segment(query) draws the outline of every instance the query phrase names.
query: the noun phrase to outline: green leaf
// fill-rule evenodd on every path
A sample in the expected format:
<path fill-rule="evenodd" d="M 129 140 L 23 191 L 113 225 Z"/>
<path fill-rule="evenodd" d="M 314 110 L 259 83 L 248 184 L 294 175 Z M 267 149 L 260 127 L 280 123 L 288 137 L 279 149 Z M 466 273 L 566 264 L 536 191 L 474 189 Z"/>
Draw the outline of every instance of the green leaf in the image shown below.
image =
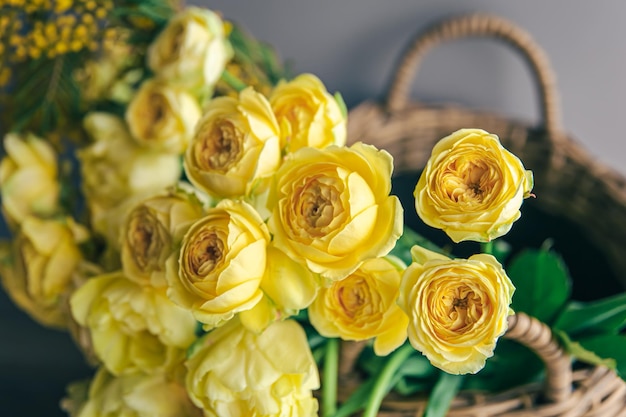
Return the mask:
<path fill-rule="evenodd" d="M 369 398 L 375 382 L 375 377 L 372 377 L 360 385 L 339 408 L 333 417 L 348 417 L 363 409 Z"/>
<path fill-rule="evenodd" d="M 394 247 L 389 254 L 398 258 L 407 265 L 410 265 L 412 262 L 412 257 L 410 251 L 413 244 L 414 244 L 412 240 L 407 239 L 403 237 L 404 235 L 399 238 Z"/>
<path fill-rule="evenodd" d="M 501 239 L 495 239 L 492 249 L 492 254 L 500 263 L 504 264 L 511 252 L 512 248 L 511 244 Z"/>
<path fill-rule="evenodd" d="M 580 345 L 587 350 L 592 352 L 599 357 L 604 359 L 602 363 L 608 367 L 616 370 L 618 374 L 622 379 L 626 379 L 626 336 L 622 335 L 599 335 L 580 339 L 579 341 Z"/>
<path fill-rule="evenodd" d="M 370 375 L 375 375 L 379 373 L 384 365 L 386 361 L 386 357 L 381 356 L 377 356 L 374 352 L 371 346 L 366 346 L 362 351 L 358 359 L 358 367 Z"/>
<path fill-rule="evenodd" d="M 202 334 L 203 330 L 202 327 L 202 323 L 197 323 L 196 334 L 200 336 L 187 348 L 186 353 L 186 358 L 188 359 L 192 357 L 195 353 L 199 351 L 204 344 L 205 338 L 208 333 Z"/>
<path fill-rule="evenodd" d="M 267 73 L 267 76 L 272 84 L 272 85 L 276 85 L 280 80 L 286 76 L 282 67 L 282 64 L 279 59 L 273 47 L 267 46 L 262 46 L 259 50 L 262 56 L 262 66 Z"/>
<path fill-rule="evenodd" d="M 396 374 L 397 382 L 393 387 L 395 391 L 403 395 L 408 395 L 420 392 L 428 391 L 432 386 L 438 373 L 438 369 L 431 365 L 427 358 L 421 355 L 412 355 L 406 360 Z"/>
<path fill-rule="evenodd" d="M 512 260 L 507 269 L 508 273 L 516 288 L 513 298 L 512 307 L 515 311 L 524 312 L 546 323 L 551 323 L 570 296 L 571 285 L 568 271 L 561 257 L 553 252 L 545 250 L 528 249 L 520 253 Z"/>
<path fill-rule="evenodd" d="M 342 96 L 339 92 L 335 92 L 334 96 L 335 100 L 337 103 L 344 118 L 347 118 L 348 114 L 348 112 L 346 104 Z"/>
<path fill-rule="evenodd" d="M 398 381 L 392 389 L 402 395 L 410 395 L 419 392 L 426 392 L 432 388 L 438 374 L 438 369 L 431 365 L 425 356 L 412 355 L 404 362 L 397 375 Z"/>
<path fill-rule="evenodd" d="M 467 377 L 464 384 L 464 389 L 497 392 L 522 385 L 539 379 L 545 367 L 543 363 L 537 355 L 528 348 L 512 340 L 504 339 L 501 338 L 498 342 L 493 356 L 487 360 L 484 368 L 476 374 Z"/>
<path fill-rule="evenodd" d="M 443 372 L 442 372 L 430 396 L 425 410 L 424 417 L 444 417 L 447 413 L 453 400 L 460 388 L 464 377 L 459 375 L 453 375 Z"/>
<path fill-rule="evenodd" d="M 580 342 L 576 342 L 570 339 L 566 333 L 561 331 L 557 333 L 565 349 L 570 355 L 579 360 L 588 364 L 605 366 L 611 369 L 616 369 L 616 363 L 615 359 L 602 357 L 595 353 L 597 348 L 593 339 L 589 340 L 589 338 L 585 343 L 587 347 L 583 346 Z M 588 344 L 589 342 L 591 346 L 591 349 Z M 604 340 L 604 337 L 600 338 Z"/>
<path fill-rule="evenodd" d="M 359 385 L 358 387 L 345 402 L 343 402 L 337 411 L 332 417 L 346 417 L 351 416 L 364 409 L 371 395 L 376 379 L 376 375 L 372 375 L 372 376 Z M 392 384 L 397 388 L 402 382 L 402 373 L 405 366 L 414 357 L 411 357 L 395 375 L 392 380 Z M 428 380 L 422 383 L 419 391 L 425 391 L 431 388 L 433 381 Z M 436 373 L 437 369 L 429 365 L 432 374 Z M 412 390 L 406 394 L 409 395 L 418 391 Z M 403 392 L 396 389 L 401 395 Z"/>
<path fill-rule="evenodd" d="M 585 334 L 594 334 L 605 333 L 616 334 L 626 327 L 626 293 L 622 293 L 617 295 L 590 302 L 570 302 L 561 313 L 556 320 L 553 327 L 558 330 L 562 330 L 573 336 L 577 336 Z"/>
<path fill-rule="evenodd" d="M 393 389 L 399 393 L 405 395 L 411 394 L 420 391 L 425 391 L 430 389 L 438 373 L 438 369 L 433 367 L 425 356 L 414 354 L 407 358 L 395 375 L 396 381 L 393 385 Z M 362 352 L 359 358 L 358 363 L 359 368 L 365 371 L 368 375 L 375 376 L 379 374 L 387 361 L 386 357 L 379 356 L 375 355 L 372 348 L 368 345 Z"/>
<path fill-rule="evenodd" d="M 422 378 L 429 377 L 435 374 L 437 370 L 434 366 L 430 364 L 429 360 L 423 355 L 412 355 L 402 364 L 402 368 L 399 370 L 398 374 L 402 376 L 420 377 Z"/>
<path fill-rule="evenodd" d="M 312 353 L 314 360 L 314 362 L 318 365 L 316 366 L 321 366 L 322 363 L 326 352 L 326 347 L 327 346 L 324 345 L 320 346 L 316 347 L 318 348 L 312 348 Z"/>

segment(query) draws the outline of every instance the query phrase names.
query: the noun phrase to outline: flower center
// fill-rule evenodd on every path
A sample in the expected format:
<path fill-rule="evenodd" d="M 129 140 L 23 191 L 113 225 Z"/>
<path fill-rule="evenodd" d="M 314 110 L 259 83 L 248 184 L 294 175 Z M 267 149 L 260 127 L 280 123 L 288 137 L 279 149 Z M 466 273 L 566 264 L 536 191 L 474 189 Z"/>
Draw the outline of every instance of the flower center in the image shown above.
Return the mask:
<path fill-rule="evenodd" d="M 446 324 L 446 328 L 454 332 L 463 333 L 467 331 L 480 319 L 483 314 L 483 307 L 481 298 L 470 287 L 462 285 L 462 286 L 448 290 L 442 297 L 445 314 L 444 321 Z"/>
<path fill-rule="evenodd" d="M 141 269 L 145 269 L 149 258 L 150 249 L 154 242 L 153 239 L 154 230 L 147 224 L 140 224 L 130 232 L 130 244 L 135 255 L 135 259 Z"/>
<path fill-rule="evenodd" d="M 335 217 L 335 205 L 339 199 L 339 192 L 333 187 L 323 183 L 316 179 L 308 184 L 302 191 L 300 195 L 300 200 L 298 218 L 301 219 L 302 225 L 308 232 L 316 236 L 324 234 L 323 228 L 329 226 Z"/>
<path fill-rule="evenodd" d="M 317 189 L 312 193 L 311 198 L 307 200 L 303 206 L 304 215 L 309 226 L 316 227 L 327 225 L 330 221 L 328 214 L 332 209 L 332 205 L 328 198 L 327 198 L 321 194 L 321 190 Z"/>
<path fill-rule="evenodd" d="M 159 253 L 165 242 L 162 241 L 163 237 L 159 232 L 158 221 L 148 208 L 142 206 L 133 213 L 127 234 L 128 246 L 137 265 L 143 272 L 151 268 L 158 268 L 159 264 Z"/>
<path fill-rule="evenodd" d="M 181 24 L 177 24 L 172 27 L 171 31 L 171 35 L 168 39 L 169 41 L 166 45 L 164 57 L 164 61 L 168 64 L 176 61 L 179 57 L 180 53 L 180 49 L 185 33 L 185 27 Z"/>
<path fill-rule="evenodd" d="M 205 276 L 215 269 L 216 265 L 222 260 L 224 252 L 224 244 L 214 232 L 209 232 L 196 241 L 191 249 L 190 262 L 192 271 L 194 271 L 196 276 Z"/>
<path fill-rule="evenodd" d="M 335 285 L 340 285 L 337 291 L 337 299 L 343 313 L 351 318 L 369 313 L 369 311 L 364 312 L 363 309 L 371 310 L 371 303 L 368 295 L 369 291 L 366 279 L 349 277 L 340 282 Z"/>
<path fill-rule="evenodd" d="M 458 309 L 467 309 L 468 305 L 468 301 L 467 296 L 466 297 L 461 299 L 457 298 L 454 299 L 453 303 L 453 307 L 457 308 Z"/>
<path fill-rule="evenodd" d="M 242 152 L 241 145 L 243 141 L 242 134 L 230 121 L 224 120 L 218 122 L 207 136 L 197 146 L 199 167 L 224 173 L 240 160 Z"/>
<path fill-rule="evenodd" d="M 159 135 L 159 130 L 158 125 L 165 117 L 168 110 L 166 101 L 162 95 L 157 93 L 151 93 L 148 97 L 147 104 L 145 112 L 144 129 L 143 135 L 144 139 L 150 139 Z"/>
<path fill-rule="evenodd" d="M 443 189 L 447 196 L 456 203 L 465 202 L 483 202 L 495 184 L 492 178 L 492 172 L 487 164 L 483 161 L 474 161 L 463 159 L 459 159 L 451 162 L 446 168 L 442 176 L 442 181 Z"/>

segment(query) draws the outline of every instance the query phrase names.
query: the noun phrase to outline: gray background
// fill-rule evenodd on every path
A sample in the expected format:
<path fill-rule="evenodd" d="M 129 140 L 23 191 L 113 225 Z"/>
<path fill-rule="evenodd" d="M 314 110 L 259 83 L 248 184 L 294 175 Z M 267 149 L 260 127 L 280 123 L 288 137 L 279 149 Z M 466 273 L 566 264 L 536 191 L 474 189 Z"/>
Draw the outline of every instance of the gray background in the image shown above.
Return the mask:
<path fill-rule="evenodd" d="M 451 0 L 412 1 L 406 0 L 321 0 L 317 1 L 275 0 L 228 0 L 212 2 L 195 0 L 188 3 L 207 6 L 240 23 L 253 35 L 275 46 L 283 59 L 292 62 L 295 73 L 311 72 L 320 77 L 331 91 L 340 91 L 350 108 L 364 100 L 382 97 L 394 63 L 405 44 L 416 31 L 435 21 L 448 15 L 474 11 L 490 12 L 508 18 L 527 30 L 548 54 L 558 78 L 564 127 L 598 159 L 626 174 L 626 166 L 623 162 L 626 146 L 623 133 L 626 62 L 624 42 L 626 38 L 626 2 L 618 0 L 589 1 L 575 0 L 536 0 L 514 1 L 480 0 L 455 1 Z M 498 43 L 482 41 L 455 41 L 429 53 L 414 84 L 413 97 L 425 101 L 452 101 L 530 121 L 537 120 L 536 96 L 529 75 L 519 58 Z M 57 404 L 67 382 L 90 375 L 90 371 L 66 334 L 42 328 L 13 306 L 4 293 L 0 292 L 0 415 L 7 417 L 21 415 L 59 415 Z"/>
<path fill-rule="evenodd" d="M 557 76 L 564 126 L 571 136 L 582 142 L 592 155 L 625 174 L 626 141 L 622 126 L 625 117 L 626 75 L 626 24 L 626 2 L 618 0 L 585 1 L 581 0 L 528 0 L 520 1 L 474 0 L 461 1 L 447 0 L 322 0 L 314 1 L 266 0 L 260 1 L 228 0 L 218 1 L 194 0 L 187 3 L 207 6 L 238 22 L 253 35 L 275 46 L 282 58 L 293 63 L 294 73 L 311 72 L 320 77 L 331 91 L 340 91 L 350 108 L 363 100 L 382 97 L 394 63 L 412 35 L 432 22 L 447 16 L 467 12 L 483 11 L 493 13 L 509 19 L 528 31 L 547 53 Z M 425 101 L 452 101 L 482 109 L 500 112 L 506 116 L 532 121 L 538 118 L 535 93 L 528 71 L 517 56 L 505 47 L 494 42 L 474 40 L 450 42 L 429 53 L 413 85 L 413 97 Z"/>

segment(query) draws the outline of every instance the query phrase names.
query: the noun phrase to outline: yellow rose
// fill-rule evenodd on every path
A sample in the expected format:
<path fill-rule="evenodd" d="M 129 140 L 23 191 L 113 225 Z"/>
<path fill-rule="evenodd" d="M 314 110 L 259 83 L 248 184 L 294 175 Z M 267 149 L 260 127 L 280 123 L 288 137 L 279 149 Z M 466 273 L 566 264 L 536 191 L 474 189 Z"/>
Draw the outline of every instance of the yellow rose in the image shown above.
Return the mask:
<path fill-rule="evenodd" d="M 248 195 L 255 188 L 258 193 L 259 180 L 271 176 L 280 164 L 279 128 L 266 98 L 248 87 L 240 93 L 239 98 L 221 97 L 211 100 L 205 108 L 203 117 L 198 124 L 196 132 L 185 155 L 184 165 L 187 176 L 194 185 L 216 197 L 236 197 Z"/>
<path fill-rule="evenodd" d="M 139 283 L 147 284 L 158 287 L 163 287 L 167 285 L 165 278 L 165 262 L 176 250 L 181 241 L 184 234 L 192 223 L 201 217 L 203 213 L 202 203 L 194 196 L 180 189 L 173 189 L 168 192 L 150 198 L 140 203 L 129 213 L 122 238 L 121 253 L 121 260 L 123 269 L 127 277 Z"/>
<path fill-rule="evenodd" d="M 160 82 L 154 78 L 142 83 L 139 89 L 127 107 L 125 117 L 131 133 L 140 145 L 162 151 L 181 154 L 187 147 L 196 125 L 201 116 L 201 111 L 198 103 L 194 97 L 185 91 Z"/>
<path fill-rule="evenodd" d="M 55 151 L 47 142 L 31 134 L 20 135 L 16 134 L 7 134 L 4 139 L 4 148 L 7 154 L 0 163 L 0 192 L 2 199 L 2 211 L 10 226 L 16 226 L 24 220 L 28 215 L 46 216 L 54 213 L 58 208 L 59 191 L 60 187 L 57 181 L 57 157 Z"/>
<path fill-rule="evenodd" d="M 148 65 L 158 76 L 168 83 L 180 85 L 191 90 L 212 88 L 220 77 L 226 64 L 232 56 L 232 49 L 224 31 L 224 24 L 217 14 L 205 8 L 187 7 L 170 19 L 167 26 L 157 37 L 148 49 Z"/>
<path fill-rule="evenodd" d="M 321 149 L 331 145 L 345 146 L 347 133 L 346 118 L 334 97 L 328 93 L 323 83 L 315 76 L 311 74 L 302 74 L 287 83 L 283 81 L 278 84 L 270 96 L 271 105 L 278 120 L 281 131 L 281 147 L 286 148 L 288 152 L 294 152 L 303 147 L 313 147 Z"/>
<path fill-rule="evenodd" d="M 386 255 L 392 249 L 402 232 L 403 222 L 402 207 L 397 197 L 389 195 L 391 189 L 392 157 L 385 151 L 380 151 L 371 146 L 358 143 L 350 147 L 331 147 L 321 150 L 314 148 L 302 148 L 286 159 L 276 175 L 276 189 L 270 203 L 274 208 L 269 224 L 275 246 L 297 261 L 304 262 L 313 271 L 330 280 L 337 280 L 345 277 L 356 270 L 365 259 Z"/>
<path fill-rule="evenodd" d="M 260 285 L 264 296 L 253 308 L 239 313 L 239 318 L 243 325 L 254 331 L 260 332 L 273 322 L 298 313 L 299 311 L 308 307 L 314 300 L 320 285 L 318 275 L 313 273 L 303 264 L 292 259 L 283 252 L 270 245 L 267 249 L 266 270 Z"/>
<path fill-rule="evenodd" d="M 218 326 L 229 320 L 238 312 L 251 309 L 262 299 L 262 292 L 259 287 L 264 274 L 266 263 L 266 250 L 270 237 L 266 226 L 256 211 L 248 203 L 222 200 L 217 206 L 208 210 L 206 215 L 192 225 L 184 237 L 178 257 L 172 255 L 167 263 L 168 296 L 176 303 L 191 311 L 197 320 L 205 324 L 206 330 Z"/>
<path fill-rule="evenodd" d="M 310 322 L 320 334 L 326 337 L 340 337 L 345 340 L 363 340 L 374 338 L 374 352 L 380 356 L 385 356 L 404 343 L 407 336 L 408 316 L 396 305 L 401 277 L 401 272 L 395 265 L 385 258 L 375 258 L 365 261 L 358 270 L 342 280 L 333 282 L 330 287 L 321 289 L 317 297 L 308 309 Z"/>
<path fill-rule="evenodd" d="M 425 250 L 415 246 L 412 250 L 414 261 L 404 272 L 400 288 L 399 304 L 409 317 L 408 337 L 413 347 L 423 353 L 433 365 L 451 374 L 476 373 L 484 367 L 487 358 L 492 356 L 498 339 L 507 330 L 507 318 L 512 312 L 510 306 L 515 288 L 501 266 L 493 256 L 484 254 L 473 255 L 468 259 L 447 259 L 441 255 L 423 256 Z"/>
<path fill-rule="evenodd" d="M 70 412 L 71 417 L 116 417 L 120 416 L 137 417 L 202 417 L 202 411 L 193 405 L 186 392 L 183 378 L 162 373 L 149 374 L 137 373 L 115 377 L 104 368 L 99 368 L 93 379 L 89 384 L 87 396 L 81 403 L 80 399 L 67 398 L 62 403 L 63 408 Z M 74 384 L 67 389 L 71 393 L 78 389 L 85 389 Z"/>
<path fill-rule="evenodd" d="M 524 198 L 529 198 L 533 183 L 532 172 L 525 170 L 522 161 L 502 147 L 497 136 L 478 129 L 462 129 L 444 138 L 433 148 L 431 156 L 414 190 L 416 212 L 427 225 L 444 230 L 454 242 L 469 240 L 484 242 L 502 236 L 510 230 L 512 223 L 520 217 L 520 208 Z"/>
<path fill-rule="evenodd" d="M 93 228 L 107 238 L 108 243 L 117 247 L 119 243 L 119 232 L 125 221 L 125 216 L 136 203 L 168 187 L 177 183 L 182 171 L 178 155 L 165 153 L 142 148 L 134 142 L 123 120 L 111 114 L 103 113 L 90 113 L 84 120 L 84 127 L 94 140 L 92 144 L 77 152 L 81 164 L 82 185 L 88 207 Z"/>
<path fill-rule="evenodd" d="M 206 417 L 246 417 L 250 416 L 267 417 L 295 416 L 300 417 L 317 416 L 318 401 L 312 396 L 312 390 L 319 388 L 319 375 L 304 332 L 297 322 L 290 320 L 273 323 L 260 334 L 248 330 L 235 319 L 226 325 L 206 335 L 187 362 L 188 371 L 186 381 L 187 389 L 192 400 L 197 406 L 203 409 Z"/>
<path fill-rule="evenodd" d="M 267 267 L 261 285 L 264 292 L 272 301 L 279 310 L 292 314 L 309 306 L 316 296 L 319 285 L 317 277 L 301 263 L 297 262 L 289 257 L 288 255 L 271 245 L 267 251 Z"/>
<path fill-rule="evenodd" d="M 190 313 L 171 302 L 167 297 L 164 290 L 134 283 L 120 272 L 116 272 L 92 278 L 74 292 L 70 300 L 72 314 L 80 325 L 88 328 L 95 353 L 109 371 L 115 375 L 127 374 L 142 371 L 148 373 L 168 368 L 180 362 L 185 357 L 185 351 L 195 339 L 196 322 Z"/>
<path fill-rule="evenodd" d="M 68 294 L 73 288 L 73 275 L 82 258 L 78 243 L 86 238 L 86 231 L 71 220 L 45 220 L 34 217 L 27 217 L 23 221 L 16 237 L 10 244 L 0 248 L 0 278 L 5 289 L 15 303 L 39 323 L 47 326 L 64 328 L 69 324 L 66 312 L 66 303 Z"/>

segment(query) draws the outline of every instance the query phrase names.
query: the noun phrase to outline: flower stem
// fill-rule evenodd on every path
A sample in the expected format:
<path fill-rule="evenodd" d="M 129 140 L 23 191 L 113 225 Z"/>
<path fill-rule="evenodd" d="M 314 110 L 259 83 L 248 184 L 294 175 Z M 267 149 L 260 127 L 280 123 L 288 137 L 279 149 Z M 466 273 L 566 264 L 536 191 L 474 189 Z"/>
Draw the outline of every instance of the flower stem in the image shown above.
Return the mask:
<path fill-rule="evenodd" d="M 494 251 L 494 240 L 490 240 L 490 241 L 482 243 L 481 246 L 482 251 L 483 253 L 493 255 Z"/>
<path fill-rule="evenodd" d="M 395 374 L 408 357 L 415 351 L 411 345 L 407 343 L 394 352 L 382 370 L 376 381 L 371 393 L 370 398 L 363 413 L 362 417 L 376 417 L 377 414 L 383 399 L 389 390 L 389 386 Z"/>
<path fill-rule="evenodd" d="M 229 71 L 225 69 L 222 73 L 222 79 L 231 87 L 235 90 L 239 92 L 240 91 L 247 87 L 247 84 L 245 83 L 240 79 Z"/>
<path fill-rule="evenodd" d="M 322 411 L 324 417 L 329 417 L 335 414 L 337 405 L 337 386 L 338 372 L 339 350 L 339 339 L 335 338 L 331 338 L 327 341 L 325 356 L 324 355 L 322 390 Z"/>

